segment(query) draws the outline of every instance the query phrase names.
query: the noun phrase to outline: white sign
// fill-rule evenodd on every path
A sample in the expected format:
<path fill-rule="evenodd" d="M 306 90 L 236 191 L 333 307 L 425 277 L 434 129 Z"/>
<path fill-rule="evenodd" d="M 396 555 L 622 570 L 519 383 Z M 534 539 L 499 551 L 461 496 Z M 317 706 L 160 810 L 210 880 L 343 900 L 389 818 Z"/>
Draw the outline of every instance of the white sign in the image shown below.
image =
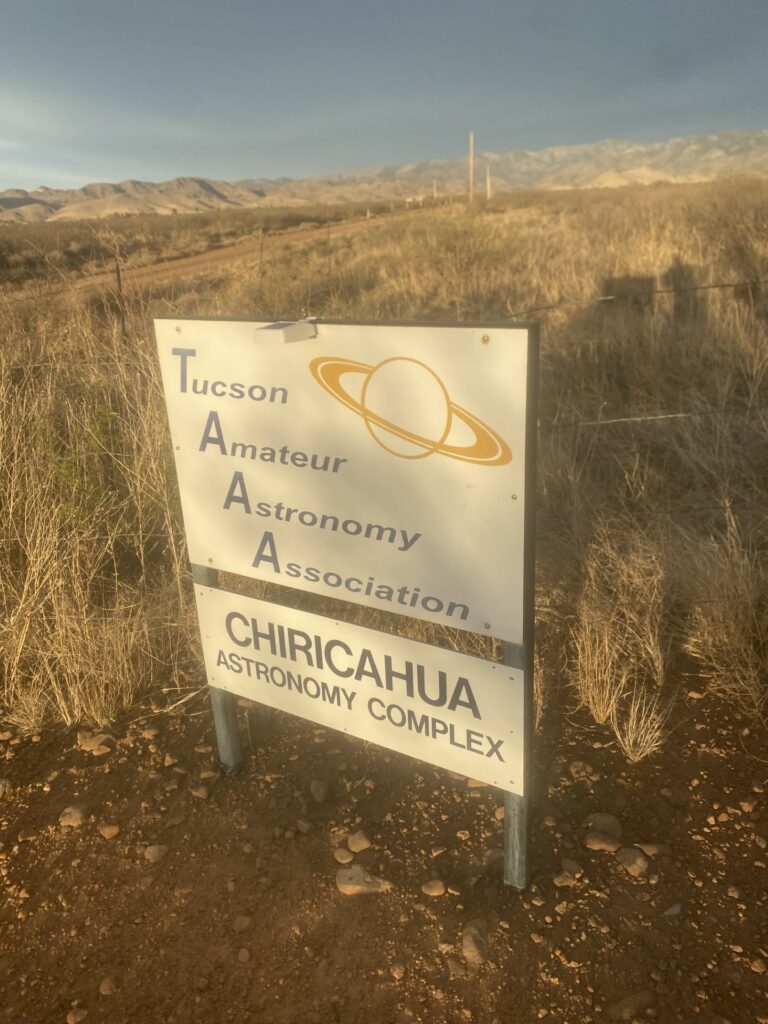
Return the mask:
<path fill-rule="evenodd" d="M 195 586 L 208 681 L 210 685 L 398 751 L 511 792 L 523 795 L 524 684 L 521 671 L 436 647 L 216 589 Z"/>
<path fill-rule="evenodd" d="M 302 325 L 298 332 L 253 322 L 158 320 L 155 324 L 190 557 L 194 563 L 511 641 L 523 643 L 523 589 L 526 401 L 528 330 L 519 328 L 328 324 Z"/>

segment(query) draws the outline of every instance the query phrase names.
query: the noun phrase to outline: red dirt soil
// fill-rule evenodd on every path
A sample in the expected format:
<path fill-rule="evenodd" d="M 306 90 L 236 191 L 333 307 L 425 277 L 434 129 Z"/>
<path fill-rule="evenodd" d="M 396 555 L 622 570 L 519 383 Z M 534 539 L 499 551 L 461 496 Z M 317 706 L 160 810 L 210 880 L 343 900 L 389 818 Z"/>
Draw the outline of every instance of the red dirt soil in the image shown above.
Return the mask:
<path fill-rule="evenodd" d="M 249 714 L 251 747 L 245 769 L 230 778 L 218 772 L 206 702 L 180 713 L 151 715 L 116 728 L 97 755 L 82 748 L 75 731 L 23 738 L 4 732 L 0 748 L 0 773 L 12 786 L 0 803 L 0 866 L 6 895 L 0 909 L 0 1016 L 15 1022 L 263 1022 L 271 1024 L 455 1024 L 514 1024 L 544 1020 L 565 1024 L 609 1020 L 765 1024 L 768 1020 L 768 898 L 765 736 L 709 700 L 686 699 L 673 734 L 659 755 L 630 767 L 605 732 L 575 716 L 551 715 L 536 740 L 537 789 L 532 800 L 532 885 L 523 895 L 501 884 L 499 792 L 262 707 Z M 644 874 L 633 878 L 612 853 L 584 848 L 585 818 L 597 810 L 620 818 L 623 844 L 657 843 Z M 372 844 L 354 860 L 394 885 L 387 893 L 350 897 L 337 891 L 334 850 L 361 828 Z M 85 820 L 78 828 L 59 825 L 60 813 L 72 804 L 84 807 Z M 461 939 L 469 922 L 478 922 L 480 963 Z M 436 878 L 448 887 L 441 896 L 424 895 L 421 884 Z M 149 844 L 168 848 L 155 864 L 144 853 Z M 109 824 L 120 828 L 112 839 L 98 831 Z"/>

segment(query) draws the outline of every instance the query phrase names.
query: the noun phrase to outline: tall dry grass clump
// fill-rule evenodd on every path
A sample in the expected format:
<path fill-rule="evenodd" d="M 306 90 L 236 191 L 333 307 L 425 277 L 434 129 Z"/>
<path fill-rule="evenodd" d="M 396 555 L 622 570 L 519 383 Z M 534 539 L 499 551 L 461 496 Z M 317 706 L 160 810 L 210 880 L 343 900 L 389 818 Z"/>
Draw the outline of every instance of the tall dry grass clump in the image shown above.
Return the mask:
<path fill-rule="evenodd" d="M 703 538 L 693 547 L 689 546 L 689 573 L 687 582 L 692 594 L 691 611 L 685 645 L 687 650 L 697 661 L 711 691 L 743 709 L 754 717 L 765 721 L 768 708 L 768 567 L 759 537 L 744 538 L 732 514 L 726 509 L 726 528 L 721 534 Z"/>
<path fill-rule="evenodd" d="M 26 730 L 37 728 L 49 717 L 71 724 L 82 719 L 103 723 L 113 719 L 142 692 L 168 674 L 185 632 L 186 596 L 179 582 L 183 553 L 154 356 L 149 348 L 143 319 L 129 316 L 124 334 L 120 321 L 76 305 L 59 319 L 55 337 L 48 336 L 53 320 L 20 322 L 6 335 L 0 366 L 0 501 L 3 510 L 0 546 L 0 695 L 7 719 Z"/>
<path fill-rule="evenodd" d="M 630 760 L 638 761 L 661 746 L 672 703 L 673 687 L 668 676 L 671 641 L 670 595 L 663 546 L 658 539 L 629 529 L 626 519 L 614 522 L 600 521 L 586 552 L 583 587 L 577 603 L 572 635 L 574 652 L 573 673 L 576 692 L 597 723 L 610 725 L 618 742 Z"/>

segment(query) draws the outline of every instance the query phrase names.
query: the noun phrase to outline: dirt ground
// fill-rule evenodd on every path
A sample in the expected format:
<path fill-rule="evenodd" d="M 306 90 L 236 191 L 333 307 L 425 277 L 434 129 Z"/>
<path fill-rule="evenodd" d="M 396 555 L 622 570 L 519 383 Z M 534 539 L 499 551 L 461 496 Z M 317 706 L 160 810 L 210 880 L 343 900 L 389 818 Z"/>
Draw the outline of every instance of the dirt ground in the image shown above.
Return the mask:
<path fill-rule="evenodd" d="M 104 740 L 74 731 L 23 738 L 3 732 L 0 756 L 0 868 L 5 889 L 0 911 L 0 1017 L 16 1022 L 274 1022 L 278 1024 L 433 1024 L 550 1021 L 562 1024 L 609 1020 L 766 1024 L 768 1020 L 768 842 L 766 737 L 719 705 L 689 695 L 663 752 L 637 766 L 628 766 L 606 733 L 572 713 L 551 714 L 536 742 L 537 781 L 531 829 L 532 885 L 523 895 L 502 885 L 500 793 L 364 743 L 261 708 L 249 714 L 249 756 L 245 769 L 231 778 L 218 772 L 208 705 L 202 697 L 173 714 L 155 714 L 125 723 Z M 348 897 L 337 889 L 338 851 L 360 829 L 371 841 L 353 860 L 393 885 L 388 892 Z M 586 819 L 596 811 L 618 817 L 629 856 L 585 847 Z M 62 825 L 59 816 L 71 805 L 82 810 L 82 824 Z M 445 883 L 443 895 L 425 895 L 421 886 L 432 879 Z"/>

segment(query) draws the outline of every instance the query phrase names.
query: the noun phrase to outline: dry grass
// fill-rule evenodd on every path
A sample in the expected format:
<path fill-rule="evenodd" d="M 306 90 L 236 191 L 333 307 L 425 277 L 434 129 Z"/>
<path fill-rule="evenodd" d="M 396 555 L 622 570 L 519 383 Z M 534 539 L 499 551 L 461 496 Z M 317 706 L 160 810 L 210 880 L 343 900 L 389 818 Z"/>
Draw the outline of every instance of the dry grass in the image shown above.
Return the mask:
<path fill-rule="evenodd" d="M 0 500 L 2 504 L 0 667 L 4 715 L 30 729 L 46 718 L 109 720 L 146 688 L 170 681 L 195 645 L 181 528 L 149 321 L 156 314 L 383 319 L 502 319 L 526 310 L 568 300 L 574 303 L 546 314 L 542 349 L 538 565 L 539 634 L 546 672 L 538 675 L 538 711 L 556 713 L 557 702 L 548 699 L 561 663 L 582 706 L 613 731 L 631 760 L 652 753 L 663 739 L 674 702 L 676 658 L 692 654 L 710 688 L 753 716 L 766 714 L 766 505 L 768 494 L 768 300 L 759 287 L 579 305 L 628 279 L 663 288 L 768 278 L 768 183 L 744 180 L 713 185 L 515 196 L 469 212 L 457 207 L 415 212 L 407 221 L 374 220 L 363 230 L 329 245 L 322 231 L 314 244 L 284 246 L 262 268 L 246 261 L 214 276 L 114 309 L 76 304 L 30 310 L 0 302 L 3 347 L 0 359 Z M 579 421 L 649 416 L 662 412 L 692 413 L 685 419 L 579 427 Z M 458 633 L 438 639 L 479 653 L 478 639 Z"/>
<path fill-rule="evenodd" d="M 609 724 L 629 760 L 636 761 L 656 750 L 662 741 L 675 690 L 669 677 L 669 658 L 672 641 L 673 620 L 670 607 L 669 580 L 662 546 L 657 539 L 630 528 L 626 519 L 611 523 L 600 523 L 586 553 L 583 590 L 578 602 L 572 636 L 574 650 L 573 683 L 580 700 L 598 724 Z"/>
<path fill-rule="evenodd" d="M 726 509 L 727 526 L 724 533 L 701 541 L 689 554 L 690 571 L 688 581 L 692 592 L 691 613 L 685 646 L 698 662 L 711 690 L 730 702 L 742 707 L 755 718 L 765 718 L 768 705 L 768 574 L 759 538 L 744 539 L 731 512 Z"/>

